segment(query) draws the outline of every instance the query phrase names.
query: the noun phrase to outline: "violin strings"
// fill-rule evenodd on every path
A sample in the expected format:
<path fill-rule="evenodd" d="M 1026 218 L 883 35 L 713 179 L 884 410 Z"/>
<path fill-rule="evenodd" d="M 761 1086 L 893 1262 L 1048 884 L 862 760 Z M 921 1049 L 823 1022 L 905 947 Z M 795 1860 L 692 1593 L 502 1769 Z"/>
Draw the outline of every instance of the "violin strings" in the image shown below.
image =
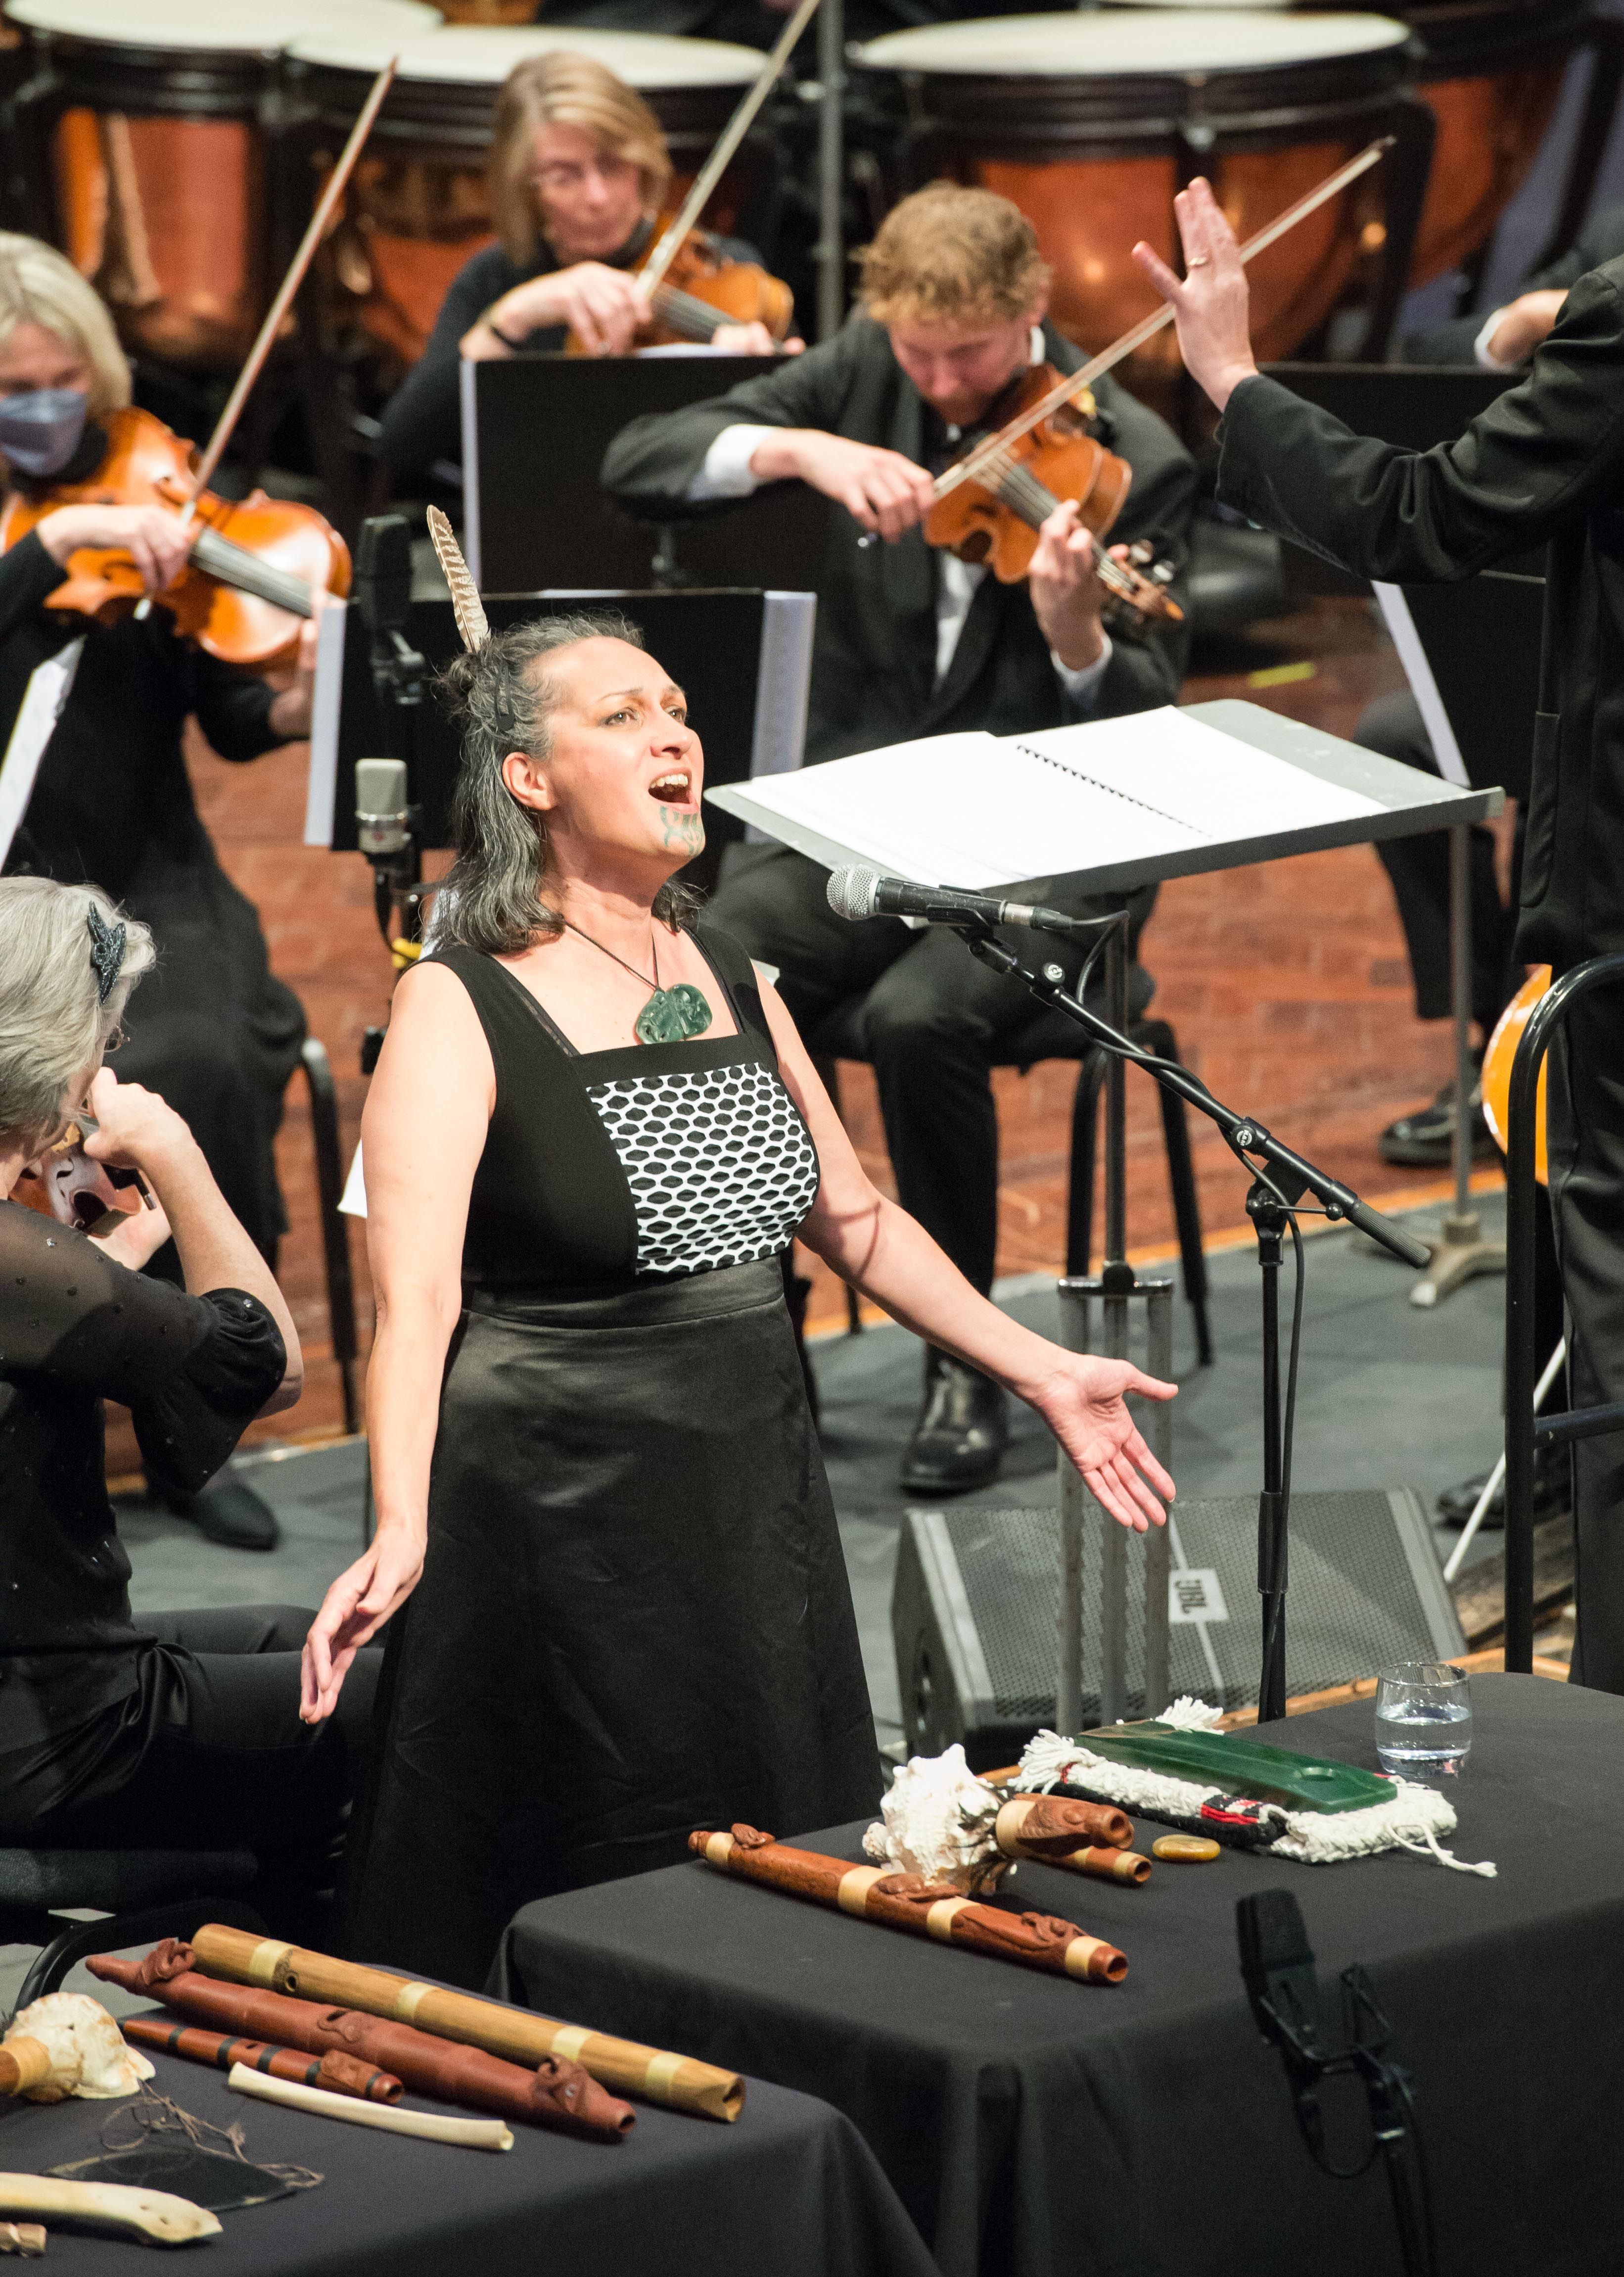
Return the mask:
<path fill-rule="evenodd" d="M 675 286 L 661 285 L 653 295 L 656 312 L 675 326 L 692 325 L 697 328 L 692 336 L 707 341 L 725 324 L 732 320 L 709 304 Z"/>
<path fill-rule="evenodd" d="M 252 552 L 206 527 L 193 544 L 192 558 L 199 568 L 224 583 L 300 617 L 308 618 L 313 612 L 309 584 L 293 574 L 281 570 L 262 560 Z"/>

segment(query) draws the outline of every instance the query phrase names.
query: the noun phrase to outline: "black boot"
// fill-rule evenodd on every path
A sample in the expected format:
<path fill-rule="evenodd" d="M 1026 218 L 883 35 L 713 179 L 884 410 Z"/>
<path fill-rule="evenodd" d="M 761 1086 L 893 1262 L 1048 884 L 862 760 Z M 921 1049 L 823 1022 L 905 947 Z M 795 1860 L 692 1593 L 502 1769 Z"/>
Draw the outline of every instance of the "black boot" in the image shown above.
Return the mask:
<path fill-rule="evenodd" d="M 1452 1163 L 1455 1121 L 1454 1085 L 1447 1085 L 1430 1105 L 1396 1120 L 1381 1132 L 1377 1145 L 1383 1161 L 1396 1166 L 1419 1168 L 1446 1168 Z M 1474 1087 L 1471 1106 L 1472 1159 L 1491 1159 L 1498 1150 L 1483 1113 L 1480 1088 Z"/>
<path fill-rule="evenodd" d="M 171 1513 L 194 1525 L 206 1539 L 222 1546 L 261 1551 L 275 1550 L 280 1540 L 279 1524 L 268 1504 L 247 1485 L 224 1469 L 199 1492 L 178 1488 L 154 1477 L 148 1480 L 151 1497 Z"/>
<path fill-rule="evenodd" d="M 902 1461 L 899 1481 L 906 1489 L 930 1493 L 956 1493 L 985 1486 L 996 1479 L 1008 1439 L 1003 1390 L 988 1378 L 961 1361 L 930 1348 L 927 1350 L 925 1394 L 920 1415 Z"/>
<path fill-rule="evenodd" d="M 1571 1506 L 1571 1458 L 1567 1447 L 1538 1446 L 1534 1455 L 1533 1505 L 1536 1524 L 1567 1512 Z M 1435 1504 L 1440 1521 L 1450 1527 L 1464 1528 L 1490 1475 L 1486 1472 L 1440 1493 Z M 1506 1511 L 1505 1484 L 1503 1480 L 1488 1505 L 1482 1521 L 1482 1530 L 1496 1531 L 1504 1529 Z"/>

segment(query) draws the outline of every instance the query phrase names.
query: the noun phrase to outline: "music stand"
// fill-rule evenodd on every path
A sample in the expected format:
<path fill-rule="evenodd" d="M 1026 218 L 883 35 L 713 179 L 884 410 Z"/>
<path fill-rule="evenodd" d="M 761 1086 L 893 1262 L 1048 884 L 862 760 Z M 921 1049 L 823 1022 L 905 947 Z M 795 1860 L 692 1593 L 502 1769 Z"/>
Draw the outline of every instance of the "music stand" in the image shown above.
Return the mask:
<path fill-rule="evenodd" d="M 735 784 L 801 764 L 816 601 L 810 593 L 721 590 L 483 596 L 493 630 L 594 605 L 618 608 L 641 628 L 650 651 L 685 689 L 705 751 L 708 784 Z M 323 612 L 303 842 L 346 851 L 357 848 L 353 767 L 358 759 L 397 749 L 379 696 L 358 603 Z M 418 816 L 415 832 L 419 849 L 449 845 L 451 799 L 459 760 L 458 735 L 432 696 L 418 714 L 411 753 L 410 800 Z M 433 675 L 461 651 L 449 599 L 412 600 L 403 630 Z M 742 834 L 743 825 L 713 812 L 705 850 L 682 874 L 704 889 L 713 885 L 724 845 Z"/>
<path fill-rule="evenodd" d="M 830 502 L 799 483 L 782 483 L 718 512 L 658 523 L 640 521 L 603 492 L 598 473 L 611 441 L 635 417 L 686 408 L 777 367 L 782 359 L 703 354 L 594 359 L 560 355 L 527 355 L 462 364 L 465 554 L 481 590 L 512 593 L 588 588 L 802 588 L 824 552 Z"/>

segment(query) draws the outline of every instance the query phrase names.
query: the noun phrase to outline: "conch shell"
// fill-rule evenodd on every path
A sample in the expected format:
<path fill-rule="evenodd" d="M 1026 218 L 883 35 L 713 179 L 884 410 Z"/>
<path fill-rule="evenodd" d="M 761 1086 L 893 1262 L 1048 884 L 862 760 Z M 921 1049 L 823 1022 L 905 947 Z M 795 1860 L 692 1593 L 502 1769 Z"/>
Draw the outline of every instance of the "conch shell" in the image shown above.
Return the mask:
<path fill-rule="evenodd" d="M 72 2097 L 105 2100 L 132 2094 L 155 2071 L 152 2063 L 126 2044 L 115 2020 L 101 2004 L 87 1995 L 58 1991 L 43 1996 L 16 2016 L 0 2045 L 0 2057 L 11 2059 L 0 2066 L 15 2083 L 7 2089 L 38 2102 L 55 2102 Z"/>
<path fill-rule="evenodd" d="M 937 1758 L 914 1757 L 898 1771 L 882 1803 L 882 1822 L 870 1826 L 863 1841 L 868 1857 L 933 1883 L 948 1883 L 966 1896 L 992 1892 L 1011 1866 L 998 1847 L 994 1830 L 1002 1798 L 968 1769 L 961 1745 L 955 1744 Z"/>

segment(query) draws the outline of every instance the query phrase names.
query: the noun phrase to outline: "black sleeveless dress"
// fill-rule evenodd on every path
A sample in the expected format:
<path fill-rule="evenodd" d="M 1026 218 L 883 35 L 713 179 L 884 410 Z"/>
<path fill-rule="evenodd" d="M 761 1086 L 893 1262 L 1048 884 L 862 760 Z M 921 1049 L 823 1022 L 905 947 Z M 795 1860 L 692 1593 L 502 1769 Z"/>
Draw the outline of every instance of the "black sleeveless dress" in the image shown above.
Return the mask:
<path fill-rule="evenodd" d="M 740 1029 L 736 1036 L 578 1055 L 509 968 L 467 949 L 437 953 L 469 992 L 493 1053 L 497 1101 L 473 1188 L 464 1255 L 466 1306 L 444 1377 L 422 1580 L 391 1626 L 379 1710 L 385 1723 L 349 1942 L 353 1953 L 475 1988 L 483 1984 L 504 1927 L 527 1900 L 681 1861 L 691 1830 L 745 1820 L 785 1836 L 870 1813 L 881 1793 L 877 1755 L 842 1550 L 783 1297 L 779 1256 L 817 1192 L 816 1152 L 781 1078 L 748 958 L 728 936 L 700 927 L 697 936 Z"/>

